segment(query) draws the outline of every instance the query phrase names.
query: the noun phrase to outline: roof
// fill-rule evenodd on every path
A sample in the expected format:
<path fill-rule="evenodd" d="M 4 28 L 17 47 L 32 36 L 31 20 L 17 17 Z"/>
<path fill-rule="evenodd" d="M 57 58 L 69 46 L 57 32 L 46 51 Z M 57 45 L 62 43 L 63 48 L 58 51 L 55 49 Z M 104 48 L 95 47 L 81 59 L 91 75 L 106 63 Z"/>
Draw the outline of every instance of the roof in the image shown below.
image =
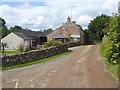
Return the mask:
<path fill-rule="evenodd" d="M 43 32 L 38 31 L 34 31 L 23 29 L 21 30 L 17 30 L 13 33 L 20 33 L 18 34 L 22 33 L 22 36 L 25 36 L 26 38 L 30 37 L 28 38 L 37 37 L 47 37 L 45 33 Z M 20 36 L 21 36 L 21 35 L 20 34 Z"/>
<path fill-rule="evenodd" d="M 57 39 L 62 38 L 68 38 L 66 36 L 62 35 L 58 35 L 54 37 L 52 37 Z"/>
<path fill-rule="evenodd" d="M 20 37 L 24 39 L 33 39 L 29 37 L 22 33 L 18 32 L 12 32 L 15 34 Z"/>
<path fill-rule="evenodd" d="M 39 37 L 47 37 L 45 33 L 43 32 L 38 31 L 34 31 L 23 29 L 21 30 L 16 30 L 15 32 L 23 33 L 25 36 L 30 37 L 36 37 L 34 36 Z"/>
<path fill-rule="evenodd" d="M 68 26 L 67 23 L 64 23 L 64 24 L 57 28 L 49 34 L 49 35 L 56 31 L 58 31 L 62 28 L 65 27 L 66 28 L 65 26 Z M 85 32 L 80 25 L 76 24 L 76 21 L 72 21 L 71 25 L 74 25 L 78 27 L 80 31 L 81 31 Z M 71 28 L 72 27 L 67 27 L 67 28 Z"/>

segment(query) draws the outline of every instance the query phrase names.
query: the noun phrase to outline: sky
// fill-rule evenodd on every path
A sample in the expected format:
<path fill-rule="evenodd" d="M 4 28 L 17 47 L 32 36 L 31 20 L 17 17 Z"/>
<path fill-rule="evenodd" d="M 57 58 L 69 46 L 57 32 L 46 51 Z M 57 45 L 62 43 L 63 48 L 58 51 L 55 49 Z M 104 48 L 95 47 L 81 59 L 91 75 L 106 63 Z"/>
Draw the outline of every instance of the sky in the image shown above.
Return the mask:
<path fill-rule="evenodd" d="M 16 25 L 20 26 L 24 28 L 28 28 L 33 30 L 36 31 L 42 30 L 50 28 L 56 29 L 64 23 L 65 23 L 68 16 L 72 17 L 72 21 L 76 21 L 77 24 L 81 25 L 83 29 L 86 29 L 91 20 L 92 20 L 97 16 L 102 14 L 111 15 L 113 14 L 111 13 L 117 13 L 118 11 L 118 1 L 120 0 L 2 0 L 2 1 L 0 4 L 0 17 L 4 19 L 6 21 L 6 25 L 8 28 Z"/>

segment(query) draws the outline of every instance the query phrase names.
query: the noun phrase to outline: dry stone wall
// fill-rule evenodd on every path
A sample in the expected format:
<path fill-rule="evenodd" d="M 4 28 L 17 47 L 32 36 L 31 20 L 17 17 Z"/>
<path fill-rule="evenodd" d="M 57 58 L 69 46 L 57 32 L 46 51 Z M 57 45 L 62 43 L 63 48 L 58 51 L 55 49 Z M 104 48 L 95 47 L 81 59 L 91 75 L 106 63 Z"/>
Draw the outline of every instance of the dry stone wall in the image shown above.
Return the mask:
<path fill-rule="evenodd" d="M 60 46 L 49 48 L 50 49 L 40 50 L 32 51 L 19 54 L 10 56 L 3 56 L 1 60 L 2 60 L 2 67 L 6 67 L 15 65 L 22 64 L 30 62 L 37 60 L 39 60 L 43 58 L 49 57 L 54 55 L 62 53 L 68 50 L 67 46 L 65 45 L 60 45 Z"/>

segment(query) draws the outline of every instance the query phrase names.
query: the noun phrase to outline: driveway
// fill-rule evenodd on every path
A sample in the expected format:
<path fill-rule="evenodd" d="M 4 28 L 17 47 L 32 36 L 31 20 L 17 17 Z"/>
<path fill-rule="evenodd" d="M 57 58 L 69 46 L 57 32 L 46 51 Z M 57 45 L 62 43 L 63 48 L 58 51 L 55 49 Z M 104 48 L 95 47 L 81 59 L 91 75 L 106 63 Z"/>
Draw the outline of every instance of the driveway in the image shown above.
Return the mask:
<path fill-rule="evenodd" d="M 105 67 L 102 59 L 99 54 L 99 45 L 87 45 L 85 46 L 77 46 L 79 47 L 70 48 L 73 52 L 69 54 L 58 58 L 53 60 L 29 66 L 11 70 L 3 71 L 2 74 L 2 87 L 5 88 L 116 88 L 118 87 L 118 83 L 116 79 L 112 77 L 112 75 L 105 70 Z"/>

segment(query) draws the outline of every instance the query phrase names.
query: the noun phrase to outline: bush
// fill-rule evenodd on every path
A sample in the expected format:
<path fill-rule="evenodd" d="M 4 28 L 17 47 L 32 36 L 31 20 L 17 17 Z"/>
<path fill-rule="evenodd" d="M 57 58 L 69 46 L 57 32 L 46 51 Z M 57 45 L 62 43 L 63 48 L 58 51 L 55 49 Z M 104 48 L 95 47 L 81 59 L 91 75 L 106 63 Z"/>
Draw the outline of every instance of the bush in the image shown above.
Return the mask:
<path fill-rule="evenodd" d="M 24 50 L 24 48 L 23 44 L 20 44 L 18 47 L 18 51 L 21 52 L 25 51 Z"/>
<path fill-rule="evenodd" d="M 7 47 L 7 43 L 1 43 L 2 50 L 3 54 L 5 50 L 5 47 Z"/>
<path fill-rule="evenodd" d="M 109 27 L 110 27 L 110 31 L 108 32 L 108 36 L 104 39 L 103 43 L 103 47 L 105 50 L 105 54 L 106 52 L 105 56 L 111 63 L 115 64 L 120 63 L 120 51 L 119 53 L 120 47 L 120 16 L 114 15 L 111 19 Z"/>
<path fill-rule="evenodd" d="M 44 47 L 47 48 L 55 46 L 58 46 L 62 44 L 62 42 L 57 40 L 49 40 L 49 41 L 44 43 Z"/>
<path fill-rule="evenodd" d="M 25 48 L 24 51 L 26 52 L 30 51 L 30 48 Z"/>

